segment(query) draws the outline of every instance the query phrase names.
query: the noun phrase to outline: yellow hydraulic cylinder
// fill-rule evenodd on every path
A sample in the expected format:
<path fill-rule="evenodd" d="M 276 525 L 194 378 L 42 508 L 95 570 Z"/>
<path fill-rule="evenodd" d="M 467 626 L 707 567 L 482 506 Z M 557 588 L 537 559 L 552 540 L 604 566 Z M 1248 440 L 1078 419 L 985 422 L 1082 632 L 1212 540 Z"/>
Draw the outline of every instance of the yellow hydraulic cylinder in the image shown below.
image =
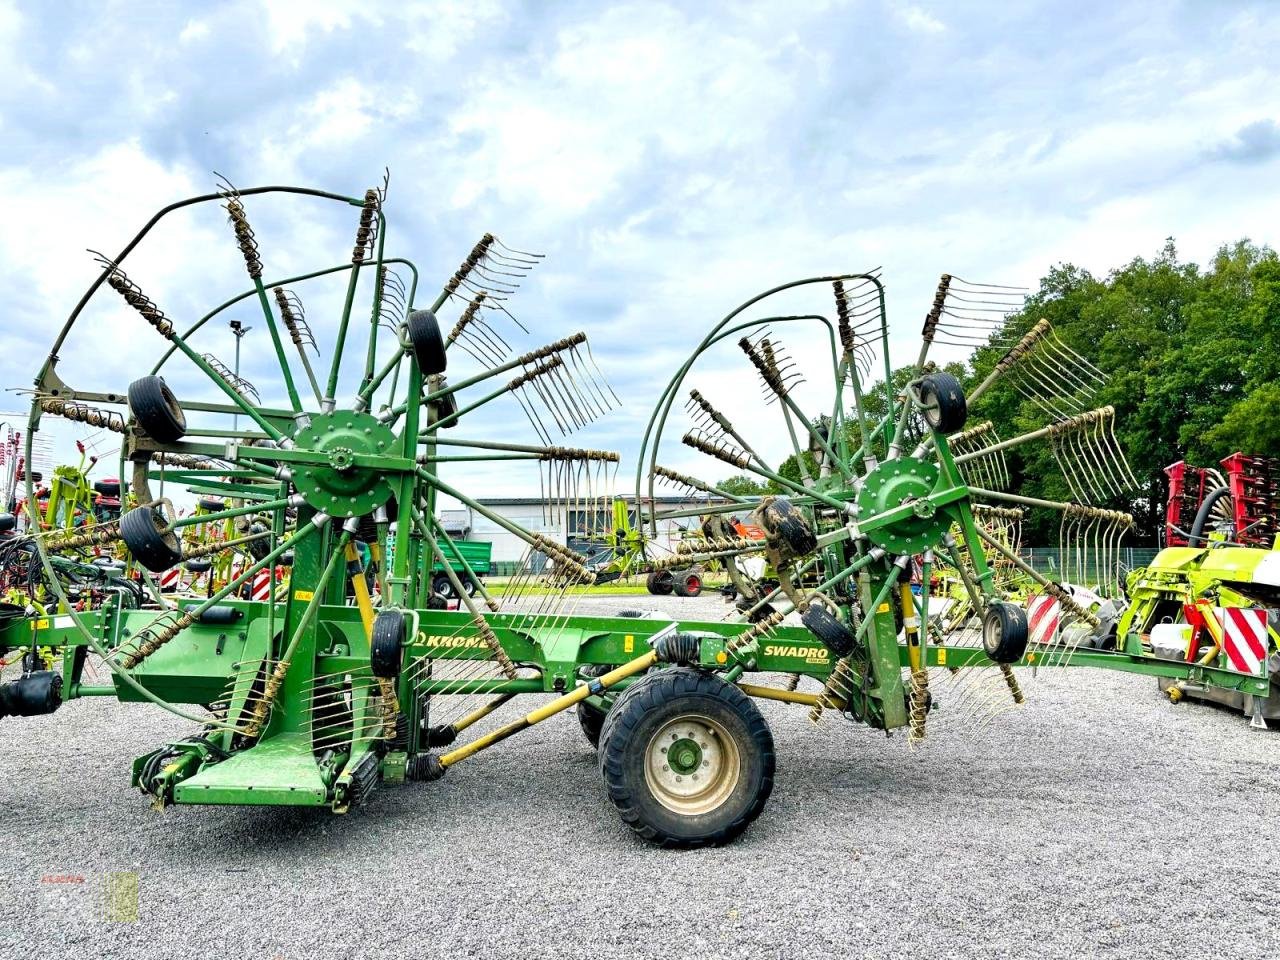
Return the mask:
<path fill-rule="evenodd" d="M 597 678 L 595 682 L 578 686 L 574 690 L 531 712 L 525 716 L 439 757 L 439 767 L 446 768 L 521 731 L 571 707 L 624 679 L 646 670 L 657 662 L 657 653 L 650 652 L 627 663 Z"/>

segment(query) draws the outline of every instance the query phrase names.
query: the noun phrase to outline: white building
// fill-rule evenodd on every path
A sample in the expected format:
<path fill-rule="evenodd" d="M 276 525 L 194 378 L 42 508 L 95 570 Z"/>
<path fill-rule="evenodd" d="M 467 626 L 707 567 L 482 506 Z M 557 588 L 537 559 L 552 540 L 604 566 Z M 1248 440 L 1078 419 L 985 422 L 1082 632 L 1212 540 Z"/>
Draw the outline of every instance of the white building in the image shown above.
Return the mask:
<path fill-rule="evenodd" d="M 540 533 L 557 542 L 570 545 L 579 545 L 584 541 L 601 541 L 612 528 L 612 499 L 601 499 L 592 504 L 571 504 L 567 509 L 560 503 L 553 505 L 540 498 L 513 497 L 509 498 L 479 498 L 478 502 L 492 512 L 531 532 Z M 440 511 L 439 519 L 451 537 L 493 542 L 492 559 L 498 571 L 505 572 L 523 559 L 528 548 L 525 542 L 492 520 L 468 508 Z M 673 551 L 684 529 L 696 528 L 700 522 L 697 516 L 659 519 L 657 538 L 652 543 L 655 554 L 661 556 Z M 643 498 L 645 516 L 649 515 L 655 502 L 658 511 L 688 509 L 725 502 L 717 499 L 691 500 L 686 497 L 659 497 L 653 499 Z M 616 497 L 627 503 L 631 526 L 635 527 L 638 522 L 634 496 Z"/>

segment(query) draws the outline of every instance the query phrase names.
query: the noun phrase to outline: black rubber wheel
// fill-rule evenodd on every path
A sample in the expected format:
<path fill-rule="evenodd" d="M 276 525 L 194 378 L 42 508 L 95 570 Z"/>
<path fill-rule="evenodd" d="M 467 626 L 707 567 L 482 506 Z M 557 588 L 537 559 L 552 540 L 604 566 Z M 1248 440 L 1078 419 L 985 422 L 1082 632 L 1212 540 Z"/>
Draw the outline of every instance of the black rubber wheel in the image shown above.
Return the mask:
<path fill-rule="evenodd" d="M 110 478 L 106 478 L 94 482 L 93 486 L 93 490 L 104 497 L 113 498 L 120 496 L 120 484 L 119 480 Z"/>
<path fill-rule="evenodd" d="M 963 428 L 968 416 L 967 403 L 962 387 L 957 379 L 949 373 L 937 372 L 923 378 L 919 386 L 919 395 L 923 407 L 922 414 L 926 423 L 932 430 L 945 434 L 953 433 Z"/>
<path fill-rule="evenodd" d="M 598 748 L 602 730 L 607 714 L 597 707 L 584 701 L 579 703 L 576 710 L 579 723 L 584 735 L 592 747 Z"/>
<path fill-rule="evenodd" d="M 172 531 L 162 532 L 165 523 L 159 512 L 150 507 L 142 506 L 130 510 L 122 515 L 120 522 L 121 538 L 132 555 L 143 567 L 152 572 L 162 572 L 182 561 L 181 545 L 176 533 Z"/>
<path fill-rule="evenodd" d="M 672 582 L 671 580 L 672 593 L 676 596 L 683 597 L 687 595 L 684 593 L 685 587 L 686 571 L 680 570 L 678 571 L 671 571 Z"/>
<path fill-rule="evenodd" d="M 474 597 L 478 589 L 475 581 L 468 577 L 462 580 L 462 583 L 464 591 L 468 597 Z"/>
<path fill-rule="evenodd" d="M 212 567 L 211 561 L 204 559 L 194 559 L 186 561 L 185 566 L 187 570 L 193 573 L 200 574 L 209 571 Z"/>
<path fill-rule="evenodd" d="M 632 619 L 643 618 L 645 615 L 644 611 L 633 609 L 625 609 L 617 612 L 614 617 Z"/>
<path fill-rule="evenodd" d="M 219 512 L 226 509 L 226 500 L 214 497 L 200 497 L 197 502 L 199 507 L 203 510 L 209 512 Z"/>
<path fill-rule="evenodd" d="M 403 647 L 406 634 L 406 619 L 403 613 L 397 610 L 386 610 L 378 613 L 373 624 L 371 642 L 371 667 L 373 675 L 382 678 L 398 678 L 403 660 Z"/>
<path fill-rule="evenodd" d="M 443 373 L 447 365 L 444 343 L 436 317 L 431 310 L 412 310 L 407 317 L 407 332 L 416 359 L 423 374 L 428 375 Z"/>
<path fill-rule="evenodd" d="M 649 593 L 655 595 L 670 595 L 674 588 L 674 578 L 671 571 L 651 571 L 646 578 L 646 587 Z"/>
<path fill-rule="evenodd" d="M 271 551 L 270 537 L 261 537 L 244 544 L 252 558 L 259 561 L 265 558 Z M 255 520 L 250 525 L 244 536 L 264 534 L 270 532 L 270 527 L 266 524 Z M 283 557 L 279 563 L 284 563 Z"/>
<path fill-rule="evenodd" d="M 437 592 L 433 591 L 429 595 L 427 603 L 427 609 L 432 610 L 448 610 L 448 602 L 446 598 Z"/>
<path fill-rule="evenodd" d="M 433 576 L 431 588 L 434 593 L 438 594 L 447 599 L 456 599 L 456 593 L 450 580 L 446 574 L 442 573 L 438 573 Z"/>
<path fill-rule="evenodd" d="M 453 393 L 449 393 L 440 398 L 437 421 L 442 421 L 454 416 L 457 412 L 457 402 Z M 450 429 L 455 427 L 460 423 L 460 419 L 455 419 L 446 424 L 442 429 Z"/>
<path fill-rule="evenodd" d="M 673 586 L 675 594 L 682 597 L 696 597 L 700 595 L 703 586 L 701 574 L 695 571 L 685 571 L 675 577 Z"/>
<path fill-rule="evenodd" d="M 186 421 L 184 412 L 172 392 L 160 377 L 152 375 L 133 381 L 127 389 L 128 405 L 138 426 L 151 438 L 161 443 L 172 443 L 182 439 L 186 430 Z"/>
<path fill-rule="evenodd" d="M 1028 626 L 1025 610 L 1010 603 L 994 602 L 989 604 L 983 619 L 982 640 L 985 653 L 994 662 L 1004 664 L 1017 662 L 1025 653 L 1028 643 Z"/>
<path fill-rule="evenodd" d="M 714 675 L 690 668 L 673 668 L 656 671 L 626 689 L 606 716 L 600 739 L 599 762 L 608 795 L 629 827 L 645 840 L 667 848 L 694 848 L 725 843 L 737 837 L 762 811 L 772 790 L 776 763 L 771 731 L 754 703 L 735 686 Z"/>
<path fill-rule="evenodd" d="M 576 711 L 579 722 L 584 735 L 592 747 L 598 747 L 602 728 L 608 711 L 585 701 L 577 703 Z M 605 664 L 594 664 L 581 668 L 579 675 L 585 678 L 598 678 L 615 669 L 617 665 Z"/>
<path fill-rule="evenodd" d="M 0 533 L 7 533 L 16 529 L 17 525 L 17 517 L 12 513 L 0 513 Z"/>
<path fill-rule="evenodd" d="M 826 608 L 817 604 L 811 604 L 801 617 L 804 625 L 837 657 L 847 656 L 853 649 L 856 639 L 855 634 Z"/>
<path fill-rule="evenodd" d="M 757 512 L 757 516 L 768 537 L 770 544 L 787 558 L 805 556 L 817 549 L 817 540 L 806 517 L 785 497 L 774 497 L 763 502 Z"/>

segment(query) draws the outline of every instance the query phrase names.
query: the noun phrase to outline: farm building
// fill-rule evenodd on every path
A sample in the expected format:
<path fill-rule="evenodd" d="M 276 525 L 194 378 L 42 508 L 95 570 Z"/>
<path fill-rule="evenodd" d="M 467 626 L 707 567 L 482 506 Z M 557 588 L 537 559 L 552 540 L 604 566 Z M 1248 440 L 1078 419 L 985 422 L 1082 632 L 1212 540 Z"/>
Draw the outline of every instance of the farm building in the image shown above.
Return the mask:
<path fill-rule="evenodd" d="M 529 531 L 540 533 L 581 550 L 586 542 L 601 542 L 612 527 L 612 499 L 603 499 L 565 507 L 537 497 L 479 498 L 483 506 Z M 493 521 L 467 508 L 441 511 L 438 518 L 451 537 L 493 542 L 493 561 L 497 572 L 505 572 L 524 558 L 528 545 Z M 655 552 L 660 556 L 674 549 L 682 530 L 697 527 L 697 517 L 660 520 Z M 703 499 L 695 502 L 686 497 L 643 498 L 646 515 L 654 502 L 660 511 L 723 503 L 720 499 Z M 633 495 L 615 498 L 627 502 L 631 525 L 637 524 L 636 499 Z"/>

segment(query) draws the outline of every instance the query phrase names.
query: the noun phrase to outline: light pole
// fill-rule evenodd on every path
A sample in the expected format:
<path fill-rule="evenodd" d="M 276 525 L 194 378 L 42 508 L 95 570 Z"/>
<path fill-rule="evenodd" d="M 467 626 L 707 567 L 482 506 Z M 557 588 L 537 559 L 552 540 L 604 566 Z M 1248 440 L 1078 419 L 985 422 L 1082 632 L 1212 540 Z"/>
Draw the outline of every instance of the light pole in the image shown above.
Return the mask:
<path fill-rule="evenodd" d="M 234 320 L 229 321 L 229 326 L 235 338 L 234 367 L 233 372 L 238 380 L 240 371 L 240 363 L 241 341 L 244 335 L 251 331 L 252 327 L 246 327 L 238 320 Z M 233 415 L 233 430 L 238 430 L 238 414 Z"/>

